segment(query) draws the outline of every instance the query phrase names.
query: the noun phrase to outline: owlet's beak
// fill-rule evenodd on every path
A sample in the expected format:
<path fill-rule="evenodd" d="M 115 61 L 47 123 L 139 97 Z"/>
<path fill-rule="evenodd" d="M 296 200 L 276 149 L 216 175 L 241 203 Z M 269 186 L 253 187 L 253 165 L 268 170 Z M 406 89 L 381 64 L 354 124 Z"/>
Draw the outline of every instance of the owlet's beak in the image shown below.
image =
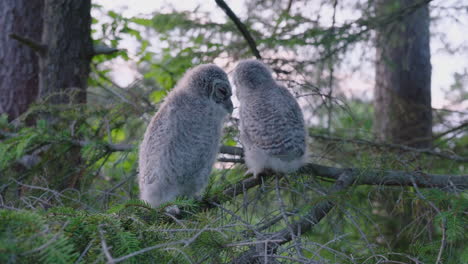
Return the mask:
<path fill-rule="evenodd" d="M 233 110 L 233 104 L 231 99 L 229 98 L 227 99 L 226 99 L 223 103 L 224 108 L 229 112 L 227 113 L 232 114 Z"/>

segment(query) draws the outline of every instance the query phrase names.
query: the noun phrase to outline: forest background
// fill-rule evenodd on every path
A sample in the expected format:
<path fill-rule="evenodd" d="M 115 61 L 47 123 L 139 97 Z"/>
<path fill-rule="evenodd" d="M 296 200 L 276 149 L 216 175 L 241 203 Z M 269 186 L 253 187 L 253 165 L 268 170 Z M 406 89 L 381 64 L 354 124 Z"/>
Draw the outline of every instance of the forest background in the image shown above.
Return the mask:
<path fill-rule="evenodd" d="M 104 2 L 61 0 L 17 0 L 0 3 L 0 174 L 0 263 L 7 263 L 226 263 L 468 263 L 468 250 L 466 246 L 468 163 L 467 105 L 468 91 L 467 48 L 468 4 L 464 1 L 396 0 L 354 1 L 259 0 L 247 1 L 207 1 L 192 9 L 182 3 L 167 5 L 146 14 L 132 14 L 123 9 L 109 10 Z M 239 137 L 236 113 L 227 122 L 219 158 L 202 201 L 182 198 L 158 208 L 152 208 L 139 200 L 136 182 L 138 145 L 148 122 L 166 96 L 186 70 L 195 65 L 214 62 L 229 72 L 238 60 L 253 57 L 260 59 L 272 68 L 277 79 L 291 90 L 302 106 L 309 127 L 311 162 L 294 174 L 286 175 L 268 173 L 257 179 L 245 174 Z M 177 218 L 166 213 L 165 207 L 177 204 L 183 211 Z"/>

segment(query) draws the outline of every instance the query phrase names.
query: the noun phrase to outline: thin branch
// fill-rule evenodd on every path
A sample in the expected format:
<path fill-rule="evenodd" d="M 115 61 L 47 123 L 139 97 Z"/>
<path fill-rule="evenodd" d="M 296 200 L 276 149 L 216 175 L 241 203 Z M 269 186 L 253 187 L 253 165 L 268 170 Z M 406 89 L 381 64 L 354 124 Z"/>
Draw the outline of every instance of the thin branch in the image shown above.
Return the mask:
<path fill-rule="evenodd" d="M 220 149 L 220 153 L 225 154 L 234 155 L 243 157 L 243 149 L 239 147 L 229 146 L 221 146 Z"/>
<path fill-rule="evenodd" d="M 442 260 L 442 255 L 443 251 L 446 246 L 446 239 L 447 223 L 446 218 L 439 209 L 434 203 L 426 199 L 426 197 L 420 192 L 418 187 L 414 181 L 412 181 L 417 195 L 422 199 L 428 202 L 431 207 L 440 215 L 442 220 L 441 222 L 442 228 L 441 227 L 442 232 L 442 236 L 441 243 L 439 249 L 439 251 L 437 257 L 436 264 L 442 263 L 441 258 Z"/>
<path fill-rule="evenodd" d="M 150 251 L 161 248 L 171 246 L 182 244 L 185 244 L 185 241 L 174 241 L 176 242 L 171 242 L 160 244 L 156 244 L 158 245 L 148 247 L 131 253 L 127 255 L 117 258 L 114 259 L 114 263 L 116 263 L 124 261 L 133 257 L 147 252 Z"/>
<path fill-rule="evenodd" d="M 462 190 L 468 189 L 468 175 L 453 175 L 431 174 L 418 171 L 408 172 L 404 171 L 382 170 L 375 170 L 364 168 L 345 168 L 331 167 L 313 163 L 308 163 L 299 170 L 300 173 L 316 175 L 336 180 L 345 170 L 349 170 L 355 180 L 355 184 L 362 185 L 376 185 L 399 186 L 412 186 L 411 177 L 414 177 L 417 185 L 424 188 L 458 188 Z M 224 195 L 229 196 L 235 196 L 242 192 L 243 188 L 249 189 L 261 184 L 261 177 L 256 178 L 252 177 L 240 182 L 228 189 L 224 191 Z M 101 145 L 109 151 L 131 151 L 135 149 L 135 146 L 128 144 L 114 144 L 102 143 Z M 243 156 L 243 149 L 238 147 L 228 146 L 222 146 L 219 153 L 238 156 Z M 72 140 L 71 143 L 83 147 L 94 143 L 86 140 Z M 229 159 L 229 162 L 242 162 L 244 159 Z M 269 177 L 272 176 L 268 173 L 263 175 Z M 404 148 L 413 149 L 409 147 Z M 413 150 L 418 151 L 418 149 Z"/>
<path fill-rule="evenodd" d="M 8 36 L 16 40 L 32 49 L 34 51 L 42 55 L 46 54 L 47 50 L 47 46 L 41 43 L 26 37 L 21 36 L 13 33 L 12 33 Z"/>
<path fill-rule="evenodd" d="M 217 159 L 218 162 L 231 163 L 243 163 L 246 162 L 242 159 L 234 158 L 224 158 L 222 157 Z"/>
<path fill-rule="evenodd" d="M 301 173 L 318 175 L 326 178 L 337 179 L 340 174 L 345 170 L 350 170 L 357 185 L 378 185 L 401 186 L 412 186 L 411 177 L 414 177 L 416 183 L 419 187 L 432 188 L 458 188 L 463 190 L 468 188 L 468 175 L 448 175 L 430 174 L 418 171 L 411 172 L 386 170 L 374 170 L 363 168 L 341 168 L 324 166 L 319 164 L 309 163 L 302 167 L 299 171 Z M 238 195 L 243 188 L 251 188 L 260 184 L 260 178 L 249 178 L 237 184 L 233 187 L 225 191 L 225 195 Z M 103 145 L 108 151 L 131 151 L 135 149 L 135 146 L 130 144 L 115 144 L 103 143 L 99 145 Z M 384 144 L 384 146 L 392 147 L 434 155 L 447 158 L 446 155 L 438 152 L 413 148 L 401 145 L 388 144 Z M 219 153 L 238 156 L 243 156 L 243 149 L 238 147 L 228 146 L 222 146 Z M 85 140 L 71 140 L 70 143 L 83 147 L 95 143 Z M 467 160 L 465 158 L 451 155 L 451 159 L 459 161 Z M 378 146 L 383 146 L 380 144 L 359 140 L 363 143 Z M 242 162 L 242 159 L 229 159 L 228 162 Z"/>
<path fill-rule="evenodd" d="M 325 105 L 328 111 L 327 122 L 327 134 L 330 134 L 331 128 L 332 119 L 333 111 L 333 106 L 332 99 L 330 99 L 334 97 L 333 91 L 334 81 L 334 69 L 335 71 L 333 57 L 332 55 L 329 61 L 328 59 L 329 80 L 328 81 L 329 90 L 327 95 L 328 101 L 325 101 Z M 335 34 L 336 14 L 338 2 L 338 0 L 334 0 L 333 7 L 332 24 L 330 30 L 329 28 L 330 35 L 329 33 L 330 38 L 334 38 Z M 329 54 L 332 47 L 332 44 L 326 46 L 327 52 Z M 333 41 L 329 42 L 333 44 Z"/>
<path fill-rule="evenodd" d="M 36 248 L 25 252 L 20 254 L 21 255 L 28 255 L 37 252 L 41 251 L 48 247 L 52 244 L 58 240 L 63 231 L 69 223 L 69 221 L 68 221 L 64 223 L 64 224 L 61 228 L 59 232 L 58 232 L 48 241 L 42 245 Z"/>
<path fill-rule="evenodd" d="M 312 174 L 327 178 L 338 179 L 339 175 L 345 171 L 349 170 L 354 179 L 356 185 L 374 185 L 397 186 L 412 186 L 411 176 L 413 177 L 418 187 L 429 188 L 458 188 L 463 190 L 468 188 L 468 175 L 451 175 L 429 174 L 418 171 L 411 172 L 387 170 L 374 170 L 363 168 L 341 168 L 325 166 L 317 164 L 310 163 L 300 168 L 299 173 Z"/>
<path fill-rule="evenodd" d="M 228 247 L 234 247 L 245 246 L 249 246 L 257 244 L 261 244 L 267 242 L 273 242 L 275 243 L 283 241 L 281 240 L 254 240 L 250 241 L 242 242 L 226 244 L 223 246 Z"/>
<path fill-rule="evenodd" d="M 308 232 L 328 214 L 334 206 L 334 203 L 328 200 L 326 200 L 319 203 L 310 210 L 304 217 L 281 230 L 269 235 L 269 239 L 272 241 L 280 241 L 273 244 L 269 244 L 269 248 L 267 248 L 268 255 L 274 254 L 279 246 L 289 242 L 293 239 L 294 235 Z M 344 171 L 339 177 L 334 185 L 330 188 L 329 194 L 333 194 L 343 190 L 353 183 L 353 178 L 350 171 Z M 233 263 L 257 263 L 259 256 L 257 249 L 252 247 L 252 248 L 244 253 L 233 261 Z"/>
<path fill-rule="evenodd" d="M 468 122 L 465 122 L 461 124 L 460 125 L 443 132 L 434 136 L 432 139 L 433 140 L 443 137 L 448 134 L 449 134 L 458 130 L 460 130 L 468 126 Z"/>
<path fill-rule="evenodd" d="M 289 12 L 290 12 L 292 6 L 293 0 L 289 0 L 286 8 L 281 14 L 276 23 L 272 31 L 272 36 L 276 36 L 276 32 L 277 32 L 279 26 L 283 20 L 283 19 L 285 16 L 289 16 Z"/>
<path fill-rule="evenodd" d="M 320 222 L 321 219 L 327 215 L 330 210 L 334 207 L 334 203 L 328 200 L 326 200 L 319 203 L 310 210 L 305 217 L 302 218 L 291 225 L 295 234 L 307 232 Z M 351 172 L 346 170 L 341 173 L 339 177 L 335 183 L 330 189 L 329 194 L 334 194 L 341 191 L 345 189 L 353 183 L 354 178 Z M 271 236 L 280 239 L 280 237 L 283 241 L 278 243 L 281 245 L 289 242 L 293 238 L 293 234 L 289 230 L 289 228 L 285 228 L 277 232 Z"/>
<path fill-rule="evenodd" d="M 442 158 L 451 160 L 459 162 L 468 162 L 468 157 L 464 157 L 453 154 L 447 154 L 429 149 L 423 148 L 425 149 L 411 147 L 403 145 L 398 144 L 384 143 L 378 143 L 363 139 L 349 139 L 320 135 L 312 134 L 308 136 L 315 138 L 323 140 L 339 142 L 351 143 L 364 145 L 368 145 L 374 147 L 380 148 L 384 147 L 385 148 L 398 149 L 402 150 L 430 155 L 437 156 Z"/>
<path fill-rule="evenodd" d="M 76 260 L 74 264 L 82 263 L 81 262 L 81 261 L 83 258 L 87 253 L 93 244 L 95 240 L 95 238 L 93 238 L 88 244 L 81 254 L 80 255 L 78 259 Z"/>
<path fill-rule="evenodd" d="M 245 25 L 243 24 L 237 16 L 226 3 L 225 1 L 221 0 L 215 0 L 216 3 L 226 14 L 234 23 L 243 36 L 247 42 L 252 52 L 257 59 L 262 59 L 260 53 L 257 48 L 257 45 L 255 41 Z"/>
<path fill-rule="evenodd" d="M 93 56 L 105 54 L 106 55 L 115 53 L 121 51 L 125 51 L 125 49 L 123 49 L 113 48 L 102 44 L 98 44 L 93 47 Z"/>
<path fill-rule="evenodd" d="M 99 226 L 99 231 L 101 242 L 102 248 L 105 255 L 107 259 L 107 263 L 111 264 L 115 264 L 116 263 L 115 261 L 111 255 L 109 251 L 110 249 L 107 245 L 101 226 Z"/>
<path fill-rule="evenodd" d="M 135 149 L 135 146 L 130 144 L 117 144 L 103 143 L 98 145 L 102 145 L 106 150 L 114 152 L 122 152 L 131 151 Z M 78 146 L 84 147 L 93 144 L 93 142 L 85 140 L 72 140 L 71 143 Z"/>
<path fill-rule="evenodd" d="M 16 137 L 18 135 L 15 133 L 8 132 L 6 131 L 0 130 L 0 136 L 2 136 L 4 138 Z"/>
<path fill-rule="evenodd" d="M 223 196 L 232 197 L 236 196 L 247 190 L 259 185 L 262 183 L 262 176 L 259 175 L 258 177 L 254 176 L 250 177 L 235 184 L 229 188 L 223 191 Z M 216 197 L 214 200 L 217 201 Z"/>

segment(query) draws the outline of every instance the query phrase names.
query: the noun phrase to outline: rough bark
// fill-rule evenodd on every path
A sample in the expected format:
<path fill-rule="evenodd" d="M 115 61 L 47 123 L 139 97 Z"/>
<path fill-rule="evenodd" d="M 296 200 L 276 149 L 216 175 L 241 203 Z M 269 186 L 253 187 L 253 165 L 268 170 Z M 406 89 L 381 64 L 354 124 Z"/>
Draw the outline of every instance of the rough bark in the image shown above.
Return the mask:
<path fill-rule="evenodd" d="M 39 69 L 37 56 L 33 50 L 27 46 L 12 38 L 10 34 L 22 36 L 32 40 L 39 41 L 42 33 L 42 13 L 44 2 L 43 0 L 2 0 L 0 3 L 0 91 L 0 114 L 6 113 L 10 121 L 16 118 L 27 110 L 30 104 L 36 99 L 38 92 L 38 73 Z"/>
<path fill-rule="evenodd" d="M 429 8 L 426 4 L 411 14 L 400 19 L 377 30 L 376 80 L 374 104 L 375 108 L 374 127 L 376 135 L 379 140 L 416 147 L 427 147 L 431 145 L 432 129 L 431 96 L 431 71 L 429 37 Z M 376 8 L 378 14 L 383 16 L 401 8 L 413 6 L 420 0 L 378 0 Z"/>
<path fill-rule="evenodd" d="M 46 104 L 86 104 L 86 96 L 87 82 L 90 70 L 90 64 L 93 54 L 93 46 L 91 36 L 91 0 L 45 0 L 44 17 L 44 31 L 42 37 L 42 42 L 46 49 L 40 59 L 40 73 L 39 96 Z M 53 176 L 48 182 L 54 182 L 55 189 L 62 190 L 68 188 L 79 188 L 83 186 L 84 180 L 85 165 L 81 157 L 81 146 L 72 146 L 64 155 L 62 159 L 70 161 L 66 167 L 59 163 L 52 164 L 47 168 L 61 177 Z M 53 116 L 44 116 L 51 124 L 55 122 Z"/>
<path fill-rule="evenodd" d="M 91 37 L 91 16 L 90 14 L 91 4 L 90 0 L 82 0 L 78 1 L 70 0 L 45 0 L 44 19 L 44 31 L 42 37 L 42 43 L 46 45 L 47 50 L 40 60 L 40 77 L 39 96 L 44 99 L 49 103 L 57 104 L 80 103 L 86 103 L 86 94 L 87 80 L 90 69 L 90 62 L 93 55 L 93 49 Z"/>

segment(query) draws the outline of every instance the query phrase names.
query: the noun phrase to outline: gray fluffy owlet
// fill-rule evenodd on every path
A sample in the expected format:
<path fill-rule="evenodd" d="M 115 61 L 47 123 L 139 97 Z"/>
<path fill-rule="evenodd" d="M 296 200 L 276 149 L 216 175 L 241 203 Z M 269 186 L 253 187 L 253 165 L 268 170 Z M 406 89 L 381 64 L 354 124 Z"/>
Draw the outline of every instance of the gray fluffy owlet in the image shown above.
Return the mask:
<path fill-rule="evenodd" d="M 140 146 L 139 159 L 139 186 L 142 200 L 146 201 L 154 207 L 174 199 L 177 195 L 193 196 L 202 190 L 206 185 L 218 152 L 224 118 L 234 109 L 231 99 L 232 92 L 226 73 L 220 68 L 215 65 L 210 64 L 198 66 L 188 71 L 168 95 L 158 111 L 149 124 L 145 133 L 143 141 Z"/>
<path fill-rule="evenodd" d="M 271 169 L 275 171 L 287 173 L 295 171 L 305 163 L 307 158 L 306 133 L 302 112 L 296 100 L 285 87 L 281 86 L 273 79 L 270 69 L 260 61 L 254 60 L 243 60 L 236 67 L 233 74 L 233 82 L 236 87 L 236 95 L 240 103 L 240 137 L 245 153 L 245 160 L 250 172 L 256 176 L 265 169 Z"/>

